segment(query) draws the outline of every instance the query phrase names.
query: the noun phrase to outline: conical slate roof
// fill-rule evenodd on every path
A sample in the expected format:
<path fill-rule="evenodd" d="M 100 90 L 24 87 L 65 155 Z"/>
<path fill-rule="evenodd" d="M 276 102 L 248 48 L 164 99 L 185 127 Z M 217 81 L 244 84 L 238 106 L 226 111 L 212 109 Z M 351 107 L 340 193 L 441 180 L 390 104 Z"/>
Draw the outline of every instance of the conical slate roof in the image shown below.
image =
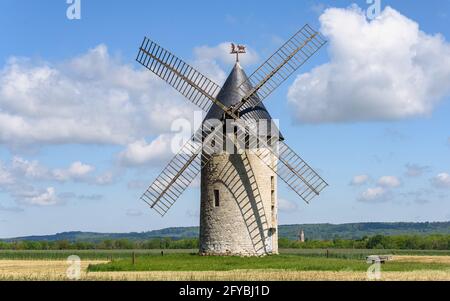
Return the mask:
<path fill-rule="evenodd" d="M 245 72 L 240 65 L 239 62 L 237 62 L 224 84 L 217 97 L 218 100 L 228 107 L 237 104 L 241 101 L 242 97 L 238 90 L 241 84 L 245 82 L 245 83 L 241 90 L 246 93 L 251 91 L 253 87 L 251 85 L 247 80 L 248 78 Z M 272 120 L 271 116 L 262 102 L 260 102 L 256 107 L 245 110 L 240 113 L 241 116 L 246 115 L 255 120 L 265 120 L 269 121 Z M 213 104 L 206 116 L 205 120 L 212 119 L 217 119 L 222 120 L 225 112 L 215 104 Z M 279 134 L 280 140 L 284 140 L 284 138 L 280 132 Z"/>

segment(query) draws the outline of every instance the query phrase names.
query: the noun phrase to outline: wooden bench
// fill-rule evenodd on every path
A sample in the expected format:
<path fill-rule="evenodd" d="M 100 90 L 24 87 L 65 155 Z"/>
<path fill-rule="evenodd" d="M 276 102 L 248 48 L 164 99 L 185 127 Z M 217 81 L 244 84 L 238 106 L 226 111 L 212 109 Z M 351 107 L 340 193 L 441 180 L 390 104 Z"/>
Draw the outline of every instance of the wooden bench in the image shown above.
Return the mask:
<path fill-rule="evenodd" d="M 379 262 L 379 263 L 383 264 L 387 262 L 388 261 L 392 260 L 393 256 L 391 255 L 371 255 L 366 257 L 366 262 L 370 264 L 374 264 Z"/>

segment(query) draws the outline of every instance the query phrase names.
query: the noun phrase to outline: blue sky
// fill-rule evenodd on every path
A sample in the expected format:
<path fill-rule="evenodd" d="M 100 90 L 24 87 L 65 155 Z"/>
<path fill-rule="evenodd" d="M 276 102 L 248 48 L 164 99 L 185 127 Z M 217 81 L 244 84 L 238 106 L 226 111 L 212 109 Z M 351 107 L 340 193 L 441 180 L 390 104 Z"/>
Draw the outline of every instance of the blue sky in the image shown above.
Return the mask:
<path fill-rule="evenodd" d="M 162 219 L 138 200 L 146 185 L 150 184 L 171 156 L 167 148 L 172 120 L 182 117 L 191 118 L 194 109 L 175 92 L 141 68 L 134 60 L 140 43 L 145 34 L 220 83 L 232 67 L 232 58 L 225 51 L 225 44 L 231 41 L 247 44 L 250 52 L 242 63 L 249 74 L 306 22 L 323 31 L 330 43 L 266 100 L 266 105 L 274 118 L 280 119 L 280 125 L 287 142 L 331 184 L 324 194 L 307 206 L 280 181 L 280 223 L 336 223 L 370 221 L 450 221 L 450 28 L 450 1 L 381 1 L 383 11 L 377 20 L 365 19 L 366 1 L 251 1 L 222 1 L 218 3 L 203 1 L 81 1 L 81 20 L 68 20 L 66 16 L 67 3 L 63 0 L 27 1 L 4 0 L 0 7 L 0 237 L 53 233 L 73 230 L 111 232 L 143 231 L 173 226 L 198 225 L 199 192 L 197 187 L 190 188 L 179 200 L 168 216 Z M 348 8 L 354 2 L 359 8 Z"/>

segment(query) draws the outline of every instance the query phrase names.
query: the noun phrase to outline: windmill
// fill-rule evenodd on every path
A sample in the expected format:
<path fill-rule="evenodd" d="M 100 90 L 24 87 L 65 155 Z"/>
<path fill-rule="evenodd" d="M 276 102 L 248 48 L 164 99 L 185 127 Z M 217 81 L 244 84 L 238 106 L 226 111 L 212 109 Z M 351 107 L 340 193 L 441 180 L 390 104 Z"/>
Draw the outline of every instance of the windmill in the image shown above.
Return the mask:
<path fill-rule="evenodd" d="M 284 44 L 252 74 L 248 77 L 239 63 L 239 55 L 246 52 L 244 46 L 232 44 L 231 54 L 236 54 L 236 63 L 227 80 L 221 87 L 162 47 L 145 37 L 139 49 L 137 61 L 169 84 L 207 114 L 201 126 L 174 157 L 140 198 L 163 217 L 180 196 L 201 172 L 200 249 L 200 255 L 234 255 L 257 256 L 278 253 L 277 214 L 277 177 L 282 180 L 307 203 L 320 194 L 328 184 L 298 155 L 288 145 L 262 102 L 326 43 L 322 35 L 306 24 Z"/>

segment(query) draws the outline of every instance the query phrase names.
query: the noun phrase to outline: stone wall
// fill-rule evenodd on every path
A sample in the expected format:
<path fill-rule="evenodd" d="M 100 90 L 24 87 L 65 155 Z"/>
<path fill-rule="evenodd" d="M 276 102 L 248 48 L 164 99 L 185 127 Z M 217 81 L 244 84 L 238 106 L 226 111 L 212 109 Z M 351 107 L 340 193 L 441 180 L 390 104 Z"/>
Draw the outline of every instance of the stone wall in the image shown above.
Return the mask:
<path fill-rule="evenodd" d="M 278 253 L 277 212 L 277 175 L 255 155 L 248 152 L 241 154 L 233 154 L 223 153 L 214 155 L 202 171 L 201 180 L 200 253 L 206 255 L 230 255 L 257 256 Z M 274 157 L 272 164 L 277 164 Z M 215 203 L 217 196 L 219 204 Z"/>

